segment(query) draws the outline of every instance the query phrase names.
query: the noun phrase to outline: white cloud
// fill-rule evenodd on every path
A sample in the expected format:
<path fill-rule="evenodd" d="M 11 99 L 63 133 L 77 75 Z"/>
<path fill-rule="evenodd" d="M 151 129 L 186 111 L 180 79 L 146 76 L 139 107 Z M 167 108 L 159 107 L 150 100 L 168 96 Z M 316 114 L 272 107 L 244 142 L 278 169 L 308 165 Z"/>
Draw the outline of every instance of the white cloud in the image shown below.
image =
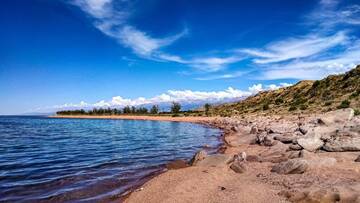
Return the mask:
<path fill-rule="evenodd" d="M 131 48 L 135 53 L 139 55 L 150 56 L 156 51 L 162 47 L 168 46 L 169 45 L 183 36 L 188 32 L 185 30 L 182 32 L 172 36 L 164 38 L 160 38 L 158 39 L 150 37 L 149 35 L 144 32 L 138 30 L 131 26 L 124 26 L 122 30 L 120 32 L 118 38 L 124 45 Z"/>
<path fill-rule="evenodd" d="M 245 71 L 238 71 L 236 72 L 230 73 L 218 75 L 213 75 L 202 77 L 194 78 L 197 80 L 209 80 L 226 79 L 235 78 L 240 77 L 249 72 Z"/>
<path fill-rule="evenodd" d="M 175 102 L 186 103 L 191 103 L 208 102 L 212 103 L 232 100 L 235 99 L 241 99 L 265 90 L 272 90 L 291 85 L 287 83 L 281 83 L 277 85 L 273 84 L 267 85 L 260 84 L 256 84 L 248 88 L 248 90 L 241 90 L 230 87 L 224 90 L 220 91 L 203 91 L 181 90 L 169 90 L 166 92 L 156 96 L 149 98 L 139 97 L 134 99 L 124 98 L 120 96 L 116 96 L 109 100 L 101 100 L 95 103 L 89 103 L 82 101 L 78 104 L 70 103 L 61 105 L 57 105 L 49 107 L 39 108 L 33 111 L 41 112 L 43 111 L 54 110 L 69 109 L 92 108 L 122 107 L 127 106 L 138 106 L 152 104 L 158 104 Z"/>
<path fill-rule="evenodd" d="M 266 49 L 249 49 L 239 50 L 255 57 L 254 62 L 260 64 L 264 64 L 285 61 L 293 59 L 297 59 L 306 57 L 323 52 L 333 47 L 347 43 L 348 38 L 344 32 L 339 32 L 334 35 L 326 37 L 314 35 L 310 35 L 302 37 L 286 39 L 281 41 L 274 42 L 264 48 Z"/>
<path fill-rule="evenodd" d="M 360 4 L 355 4 L 344 7 L 339 7 L 339 0 L 321 0 L 319 6 L 319 7 L 312 12 L 308 17 L 309 22 L 318 26 L 323 29 L 332 29 L 336 26 L 341 25 L 349 25 L 351 26 L 356 25 L 360 25 Z"/>
<path fill-rule="evenodd" d="M 200 71 L 209 72 L 215 72 L 224 69 L 230 64 L 235 63 L 243 59 L 238 53 L 234 53 L 230 56 L 226 57 L 219 57 L 215 56 L 207 57 L 197 57 L 184 59 L 184 57 L 170 54 L 163 52 L 161 49 L 172 44 L 189 33 L 187 29 L 173 35 L 160 38 L 156 38 L 151 36 L 147 33 L 138 29 L 133 26 L 128 24 L 127 20 L 130 14 L 125 8 L 119 9 L 114 7 L 114 0 L 75 0 L 74 4 L 80 7 L 85 12 L 95 19 L 94 26 L 108 36 L 115 39 L 124 46 L 129 48 L 136 54 L 141 57 L 152 60 L 159 61 L 174 62 L 190 66 Z M 122 4 L 126 5 L 127 1 L 121 1 Z"/>

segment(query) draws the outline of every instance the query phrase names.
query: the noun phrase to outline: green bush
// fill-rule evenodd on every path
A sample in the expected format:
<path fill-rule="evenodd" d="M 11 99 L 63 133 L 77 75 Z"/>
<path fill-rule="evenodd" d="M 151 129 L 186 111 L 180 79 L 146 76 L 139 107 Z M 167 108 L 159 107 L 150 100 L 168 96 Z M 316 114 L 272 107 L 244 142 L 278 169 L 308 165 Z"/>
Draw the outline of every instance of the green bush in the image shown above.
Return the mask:
<path fill-rule="evenodd" d="M 275 100 L 275 104 L 278 105 L 282 104 L 284 102 L 282 98 L 278 98 Z"/>
<path fill-rule="evenodd" d="M 291 106 L 289 109 L 289 111 L 293 111 L 297 110 L 297 107 L 295 106 Z"/>
<path fill-rule="evenodd" d="M 349 96 L 349 99 L 352 99 L 358 97 L 360 94 L 360 90 L 358 90 L 356 91 Z"/>
<path fill-rule="evenodd" d="M 304 104 L 303 103 L 300 107 L 300 110 L 306 110 L 308 107 L 308 105 Z"/>
<path fill-rule="evenodd" d="M 342 101 L 340 105 L 337 107 L 338 109 L 347 108 L 350 106 L 350 101 L 346 100 L 345 100 L 343 101 Z"/>
<path fill-rule="evenodd" d="M 356 109 L 354 112 L 355 117 L 356 116 L 360 115 L 360 109 Z"/>
<path fill-rule="evenodd" d="M 330 106 L 332 103 L 332 101 L 327 101 L 327 103 L 326 101 L 324 105 L 326 106 Z"/>
<path fill-rule="evenodd" d="M 312 86 L 314 88 L 315 88 L 320 85 L 320 80 L 319 82 L 318 80 L 314 82 Z"/>
<path fill-rule="evenodd" d="M 264 104 L 262 108 L 264 111 L 269 109 L 269 105 L 268 104 Z"/>

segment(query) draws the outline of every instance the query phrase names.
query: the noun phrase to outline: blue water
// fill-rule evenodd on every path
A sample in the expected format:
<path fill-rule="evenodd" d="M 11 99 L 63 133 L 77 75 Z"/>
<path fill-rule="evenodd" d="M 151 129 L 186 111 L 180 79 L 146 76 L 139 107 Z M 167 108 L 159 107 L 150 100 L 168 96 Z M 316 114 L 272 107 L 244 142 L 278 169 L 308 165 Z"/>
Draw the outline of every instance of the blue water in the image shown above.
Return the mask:
<path fill-rule="evenodd" d="M 57 119 L 42 117 L 18 117 L 0 116 L 0 202 L 106 202 L 118 199 L 124 192 L 141 183 L 148 177 L 162 169 L 167 162 L 177 159 L 190 159 L 195 152 L 207 144 L 215 149 L 220 143 L 218 130 L 190 123 L 149 121 L 114 120 L 92 119 Z"/>

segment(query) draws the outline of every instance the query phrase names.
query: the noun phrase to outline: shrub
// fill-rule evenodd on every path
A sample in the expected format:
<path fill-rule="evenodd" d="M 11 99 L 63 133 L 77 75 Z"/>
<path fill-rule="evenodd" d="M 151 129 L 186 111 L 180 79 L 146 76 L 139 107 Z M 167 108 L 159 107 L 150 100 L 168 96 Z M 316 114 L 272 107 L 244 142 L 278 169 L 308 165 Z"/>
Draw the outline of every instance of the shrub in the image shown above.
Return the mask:
<path fill-rule="evenodd" d="M 329 101 L 325 102 L 324 106 L 330 106 L 332 103 L 332 101 Z"/>
<path fill-rule="evenodd" d="M 360 115 L 360 109 L 356 109 L 354 112 L 355 117 L 356 116 Z"/>
<path fill-rule="evenodd" d="M 264 104 L 262 108 L 264 111 L 269 109 L 269 105 L 268 104 Z"/>
<path fill-rule="evenodd" d="M 300 110 L 306 110 L 308 107 L 308 105 L 304 104 L 303 103 L 300 107 Z"/>
<path fill-rule="evenodd" d="M 312 86 L 314 88 L 315 88 L 320 85 L 320 80 L 319 82 L 318 80 L 314 82 Z"/>
<path fill-rule="evenodd" d="M 349 96 L 349 99 L 352 99 L 358 97 L 360 94 L 360 90 L 358 90 L 356 91 Z"/>
<path fill-rule="evenodd" d="M 337 107 L 338 109 L 347 108 L 350 106 L 350 101 L 346 100 L 343 100 L 339 106 Z"/>
<path fill-rule="evenodd" d="M 297 110 L 297 107 L 295 106 L 291 106 L 289 109 L 289 111 L 293 111 Z"/>
<path fill-rule="evenodd" d="M 278 98 L 275 100 L 275 104 L 278 105 L 282 104 L 284 102 L 282 98 Z"/>

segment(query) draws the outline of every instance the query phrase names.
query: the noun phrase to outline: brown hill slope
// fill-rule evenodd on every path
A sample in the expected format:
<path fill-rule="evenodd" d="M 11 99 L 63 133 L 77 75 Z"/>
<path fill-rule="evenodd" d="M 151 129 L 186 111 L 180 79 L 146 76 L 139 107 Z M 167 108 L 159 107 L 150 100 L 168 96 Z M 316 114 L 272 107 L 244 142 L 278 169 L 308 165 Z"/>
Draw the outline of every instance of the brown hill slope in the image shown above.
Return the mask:
<path fill-rule="evenodd" d="M 239 102 L 235 103 L 220 105 L 213 108 L 212 113 L 216 115 L 226 116 L 237 115 L 241 115 L 247 113 L 255 113 L 278 114 L 294 113 L 299 112 L 306 113 L 323 112 L 333 110 L 337 108 L 343 108 L 352 107 L 353 109 L 360 109 L 360 65 L 350 71 L 340 75 L 331 75 L 321 80 L 314 81 L 304 80 L 292 86 L 271 91 L 264 91 Z M 359 114 L 359 110 L 355 111 Z"/>

